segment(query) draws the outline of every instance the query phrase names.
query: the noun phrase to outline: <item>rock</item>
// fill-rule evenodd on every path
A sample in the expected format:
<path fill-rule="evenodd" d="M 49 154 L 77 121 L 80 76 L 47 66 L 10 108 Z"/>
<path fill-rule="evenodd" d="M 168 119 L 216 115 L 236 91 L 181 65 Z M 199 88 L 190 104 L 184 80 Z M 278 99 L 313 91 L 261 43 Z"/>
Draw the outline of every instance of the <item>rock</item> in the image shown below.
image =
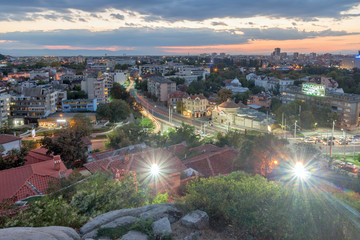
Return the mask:
<path fill-rule="evenodd" d="M 138 218 L 130 216 L 126 216 L 117 219 L 111 222 L 101 226 L 100 228 L 113 228 L 121 226 L 122 227 L 128 226 L 134 223 L 138 220 Z"/>
<path fill-rule="evenodd" d="M 160 236 L 167 236 L 172 234 L 172 231 L 169 219 L 166 217 L 164 217 L 158 220 L 153 223 L 153 230 L 155 234 L 155 235 Z"/>
<path fill-rule="evenodd" d="M 184 238 L 184 240 L 193 240 L 198 239 L 196 238 L 202 235 L 202 232 L 198 231 L 196 231 L 192 233 Z"/>
<path fill-rule="evenodd" d="M 172 209 L 173 213 L 176 209 L 177 213 L 178 211 L 174 206 L 174 204 L 153 204 L 155 205 L 142 206 L 144 207 L 129 209 L 123 209 L 117 210 L 102 214 L 96 217 L 90 221 L 80 228 L 80 233 L 84 235 L 94 230 L 99 228 L 101 226 L 111 222 L 115 220 L 116 219 L 126 216 L 138 217 L 140 216 L 144 213 L 159 208 L 160 210 L 163 209 L 167 209 L 171 214 L 171 212 L 168 208 Z M 156 216 L 158 215 L 154 214 L 160 212 L 157 210 L 155 210 L 149 215 L 154 216 L 152 215 Z M 161 216 L 156 219 L 156 220 L 162 217 L 163 217 L 160 213 Z"/>
<path fill-rule="evenodd" d="M 122 236 L 121 240 L 147 240 L 148 238 L 149 237 L 145 234 L 140 232 L 134 231 L 129 231 L 128 233 Z"/>
<path fill-rule="evenodd" d="M 81 239 L 74 229 L 68 227 L 56 226 L 51 226 L 49 227 L 41 227 L 37 228 L 27 227 L 18 227 L 12 228 L 0 229 L 0 240 L 15 240 L 19 239 L 34 240 L 42 239 L 53 240 L 64 240 Z"/>
<path fill-rule="evenodd" d="M 182 225 L 183 225 L 190 228 L 201 229 L 207 228 L 209 224 L 209 218 L 206 212 L 200 210 L 196 210 L 192 212 L 183 217 L 183 218 L 181 221 Z"/>
<path fill-rule="evenodd" d="M 139 216 L 140 218 L 149 219 L 151 218 L 152 220 L 156 221 L 164 217 L 167 217 L 171 224 L 177 221 L 181 218 L 182 214 L 179 210 L 172 205 L 161 205 L 157 207 L 143 213 Z"/>

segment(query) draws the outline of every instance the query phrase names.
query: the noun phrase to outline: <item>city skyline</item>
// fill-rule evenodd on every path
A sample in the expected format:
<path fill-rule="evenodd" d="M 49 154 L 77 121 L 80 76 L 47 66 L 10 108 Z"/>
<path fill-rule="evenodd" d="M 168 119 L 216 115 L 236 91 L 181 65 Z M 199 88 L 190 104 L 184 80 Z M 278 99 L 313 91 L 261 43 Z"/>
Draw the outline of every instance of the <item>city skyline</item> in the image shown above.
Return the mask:
<path fill-rule="evenodd" d="M 132 1 L 101 1 L 78 1 L 74 2 L 62 1 L 51 3 L 33 0 L 33 1 L 17 1 L 16 3 L 1 1 L 0 34 L 0 53 L 18 56 L 23 55 L 124 55 L 181 55 L 217 52 L 225 52 L 229 54 L 262 54 L 269 55 L 275 47 L 280 47 L 283 52 L 318 53 L 332 53 L 355 54 L 360 47 L 360 31 L 357 24 L 360 20 L 360 5 L 358 1 L 348 0 L 339 2 L 334 0 L 310 2 L 295 1 L 289 2 L 281 0 L 276 2 L 266 0 L 254 2 L 228 0 L 220 2 L 198 1 L 194 4 L 190 1 L 167 1 L 159 0 L 155 3 L 140 0 Z"/>

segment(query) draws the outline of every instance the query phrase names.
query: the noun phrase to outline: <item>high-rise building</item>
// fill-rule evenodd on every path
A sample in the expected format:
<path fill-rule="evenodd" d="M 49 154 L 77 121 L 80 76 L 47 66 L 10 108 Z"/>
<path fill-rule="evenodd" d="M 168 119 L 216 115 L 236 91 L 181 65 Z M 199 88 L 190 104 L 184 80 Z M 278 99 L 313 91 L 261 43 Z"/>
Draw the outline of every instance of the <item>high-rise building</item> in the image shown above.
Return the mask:
<path fill-rule="evenodd" d="M 293 58 L 296 59 L 298 59 L 299 55 L 299 53 L 298 52 L 294 52 L 293 54 Z"/>
<path fill-rule="evenodd" d="M 281 50 L 280 48 L 275 48 L 274 53 L 275 56 L 280 56 Z"/>

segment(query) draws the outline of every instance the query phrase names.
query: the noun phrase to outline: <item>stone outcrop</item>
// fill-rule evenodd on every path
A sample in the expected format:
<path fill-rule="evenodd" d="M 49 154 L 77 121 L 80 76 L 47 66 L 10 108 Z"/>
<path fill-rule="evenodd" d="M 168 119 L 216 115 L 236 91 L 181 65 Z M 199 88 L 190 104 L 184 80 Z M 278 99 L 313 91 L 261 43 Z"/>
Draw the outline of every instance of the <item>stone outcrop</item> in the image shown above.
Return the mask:
<path fill-rule="evenodd" d="M 134 231 L 129 231 L 127 234 L 123 235 L 121 239 L 119 240 L 147 240 L 148 238 L 148 236 L 147 235 L 140 232 Z"/>
<path fill-rule="evenodd" d="M 17 240 L 21 239 L 32 240 L 44 239 L 51 240 L 66 240 L 81 239 L 77 232 L 73 229 L 68 227 L 56 226 L 51 226 L 49 227 L 16 227 L 12 228 L 0 229 L 0 240 Z"/>
<path fill-rule="evenodd" d="M 156 236 L 167 236 L 172 234 L 172 231 L 169 219 L 166 217 L 165 217 L 158 220 L 153 223 L 153 231 Z"/>
<path fill-rule="evenodd" d="M 130 209 L 124 209 L 112 211 L 98 216 L 93 219 L 80 228 L 80 232 L 82 235 L 83 239 L 90 238 L 95 238 L 97 235 L 98 229 L 103 228 L 112 228 L 120 226 L 124 227 L 132 224 L 138 220 L 139 218 L 144 219 L 151 219 L 154 221 L 156 221 L 163 218 L 167 218 L 170 223 L 176 222 L 182 217 L 182 213 L 172 204 L 158 204 L 150 205 L 138 208 Z"/>
<path fill-rule="evenodd" d="M 207 213 L 203 211 L 199 210 L 196 210 L 192 212 L 183 217 L 181 221 L 182 225 L 183 225 L 190 228 L 201 229 L 207 228 L 209 225 L 209 217 Z"/>

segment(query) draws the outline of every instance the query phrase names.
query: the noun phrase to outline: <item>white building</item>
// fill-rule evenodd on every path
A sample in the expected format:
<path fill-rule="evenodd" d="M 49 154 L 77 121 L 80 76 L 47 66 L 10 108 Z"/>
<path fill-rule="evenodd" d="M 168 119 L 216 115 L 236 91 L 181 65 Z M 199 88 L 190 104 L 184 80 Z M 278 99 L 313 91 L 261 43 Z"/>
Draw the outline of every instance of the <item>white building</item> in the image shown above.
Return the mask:
<path fill-rule="evenodd" d="M 242 85 L 238 79 L 236 78 L 233 80 L 228 84 L 226 84 L 225 88 L 229 90 L 233 90 L 232 91 L 234 94 L 239 93 L 244 93 L 248 91 L 249 89 L 245 87 L 242 87 Z"/>
<path fill-rule="evenodd" d="M 0 90 L 0 126 L 4 126 L 4 124 L 6 124 L 8 120 L 8 116 L 10 115 L 10 105 L 11 95 L 9 94 L 3 89 L 4 90 Z"/>
<path fill-rule="evenodd" d="M 4 134 L 0 134 L 0 145 L 3 146 L 4 150 L 1 154 L 6 156 L 9 150 L 15 149 L 20 150 L 21 146 L 21 138 L 12 135 Z"/>
<path fill-rule="evenodd" d="M 88 73 L 85 78 L 85 80 L 81 82 L 81 90 L 85 91 L 88 95 L 88 99 L 97 99 L 97 103 L 103 104 L 109 102 L 108 96 L 109 94 L 108 90 L 109 90 L 107 87 L 109 83 L 107 78 L 106 78 L 100 74 L 96 73 Z"/>
<path fill-rule="evenodd" d="M 115 70 L 114 78 L 114 82 L 118 83 L 122 85 L 124 85 L 124 84 L 128 78 L 128 73 L 124 71 L 120 70 Z"/>

